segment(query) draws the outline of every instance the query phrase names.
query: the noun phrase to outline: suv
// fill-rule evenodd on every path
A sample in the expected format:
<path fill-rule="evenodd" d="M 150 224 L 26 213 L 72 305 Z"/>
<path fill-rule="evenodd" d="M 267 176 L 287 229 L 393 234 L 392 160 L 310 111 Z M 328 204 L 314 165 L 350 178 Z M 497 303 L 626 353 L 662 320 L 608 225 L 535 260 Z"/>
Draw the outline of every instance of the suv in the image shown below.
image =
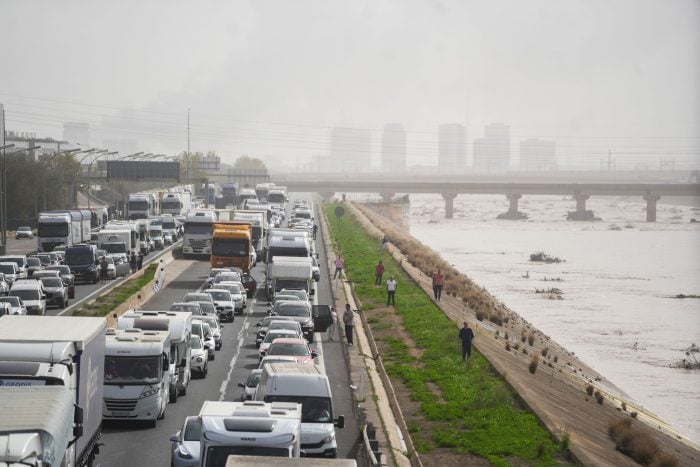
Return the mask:
<path fill-rule="evenodd" d="M 18 271 L 17 275 L 17 279 L 27 279 L 27 260 L 26 256 L 20 255 L 7 255 L 5 256 L 0 256 L 0 262 L 14 262 L 17 266 Z"/>
<path fill-rule="evenodd" d="M 69 301 L 68 292 L 60 277 L 43 277 L 39 280 L 42 282 L 45 291 L 46 301 L 47 305 L 55 305 L 62 309 L 67 307 Z"/>
<path fill-rule="evenodd" d="M 7 261 L 9 262 L 0 262 L 0 273 L 3 273 L 5 282 L 11 286 L 14 281 L 19 279 L 19 270 L 16 263 Z"/>
<path fill-rule="evenodd" d="M 5 297 L 0 297 L 0 303 L 6 303 L 10 305 L 11 309 L 10 314 L 17 315 L 27 315 L 27 310 L 21 298 L 14 296 L 7 296 Z"/>
<path fill-rule="evenodd" d="M 221 320 L 227 319 L 228 321 L 233 322 L 234 320 L 234 313 L 236 306 L 236 302 L 234 302 L 230 292 L 225 289 L 207 289 L 207 293 L 211 296 Z"/>
<path fill-rule="evenodd" d="M 21 298 L 25 305 L 27 310 L 27 314 L 32 315 L 45 315 L 46 311 L 46 296 L 41 282 L 34 280 L 21 280 L 14 283 L 13 284 L 10 291 L 10 296 L 15 296 Z"/>
<path fill-rule="evenodd" d="M 302 328 L 304 336 L 309 342 L 313 342 L 314 330 L 314 324 L 311 305 L 307 302 L 299 301 L 283 301 L 275 304 L 272 313 L 275 316 L 291 318 L 298 322 Z"/>
<path fill-rule="evenodd" d="M 43 269 L 43 265 L 40 259 L 34 256 L 27 257 L 27 278 L 31 278 L 34 273 Z"/>

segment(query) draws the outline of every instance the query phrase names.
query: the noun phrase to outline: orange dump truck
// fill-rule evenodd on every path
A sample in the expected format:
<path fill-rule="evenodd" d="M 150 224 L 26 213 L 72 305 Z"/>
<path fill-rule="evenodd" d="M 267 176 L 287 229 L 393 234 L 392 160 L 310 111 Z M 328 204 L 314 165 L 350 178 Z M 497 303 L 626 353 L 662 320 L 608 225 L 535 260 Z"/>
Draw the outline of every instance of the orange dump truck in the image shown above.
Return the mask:
<path fill-rule="evenodd" d="M 235 266 L 241 268 L 244 272 L 248 272 L 252 266 L 251 262 L 252 240 L 252 225 L 250 222 L 238 221 L 214 222 L 212 228 L 213 236 L 212 240 L 211 261 L 211 267 L 228 267 Z"/>

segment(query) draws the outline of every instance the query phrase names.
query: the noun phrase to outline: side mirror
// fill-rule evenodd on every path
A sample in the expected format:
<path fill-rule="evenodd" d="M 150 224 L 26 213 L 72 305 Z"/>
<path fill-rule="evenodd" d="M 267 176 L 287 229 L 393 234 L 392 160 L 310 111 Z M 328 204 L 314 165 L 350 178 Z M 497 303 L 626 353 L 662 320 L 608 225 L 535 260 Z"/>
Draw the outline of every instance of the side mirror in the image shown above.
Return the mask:
<path fill-rule="evenodd" d="M 319 355 L 317 351 L 316 350 L 312 350 L 311 352 L 311 356 L 314 358 L 315 358 Z"/>
<path fill-rule="evenodd" d="M 335 421 L 334 423 L 336 427 L 340 428 L 344 428 L 345 424 L 345 422 L 344 415 L 340 415 Z"/>
<path fill-rule="evenodd" d="M 76 439 L 81 437 L 83 434 L 83 422 L 84 418 L 83 413 L 83 409 L 75 404 L 74 409 L 74 418 L 73 423 L 74 421 L 73 435 Z"/>
<path fill-rule="evenodd" d="M 174 434 L 170 436 L 169 440 L 172 442 L 179 442 L 179 439 L 177 434 Z"/>
<path fill-rule="evenodd" d="M 246 387 L 244 383 L 238 383 L 238 387 L 244 388 Z"/>
<path fill-rule="evenodd" d="M 257 327 L 261 327 L 262 324 L 259 322 L 254 325 Z"/>

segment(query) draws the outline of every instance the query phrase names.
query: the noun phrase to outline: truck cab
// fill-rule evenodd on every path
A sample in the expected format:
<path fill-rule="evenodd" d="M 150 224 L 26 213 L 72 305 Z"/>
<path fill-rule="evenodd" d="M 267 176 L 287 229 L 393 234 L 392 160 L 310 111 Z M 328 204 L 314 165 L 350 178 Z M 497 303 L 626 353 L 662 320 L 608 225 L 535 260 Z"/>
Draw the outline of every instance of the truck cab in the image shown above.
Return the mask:
<path fill-rule="evenodd" d="M 88 244 L 78 244 L 67 247 L 65 251 L 65 264 L 69 266 L 75 277 L 76 282 L 81 279 L 87 283 L 97 283 L 99 279 L 99 275 L 97 249 L 96 245 Z"/>

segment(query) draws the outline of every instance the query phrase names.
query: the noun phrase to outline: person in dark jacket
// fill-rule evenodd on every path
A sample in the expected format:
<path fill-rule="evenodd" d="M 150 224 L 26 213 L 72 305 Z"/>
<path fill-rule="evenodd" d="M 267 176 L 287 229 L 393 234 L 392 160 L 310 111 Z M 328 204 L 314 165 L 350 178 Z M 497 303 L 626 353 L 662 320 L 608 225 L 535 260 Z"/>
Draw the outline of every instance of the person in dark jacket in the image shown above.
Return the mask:
<path fill-rule="evenodd" d="M 140 252 L 137 258 L 137 269 L 140 270 L 141 270 L 143 266 L 143 263 L 144 255 L 141 253 Z"/>
<path fill-rule="evenodd" d="M 354 319 L 352 308 L 351 310 L 350 304 L 345 304 L 345 310 L 343 316 L 343 321 L 345 329 L 345 333 L 348 345 L 353 345 L 353 334 L 354 326 L 353 317 Z"/>
<path fill-rule="evenodd" d="M 137 258 L 134 252 L 132 252 L 130 258 L 129 262 L 130 268 L 132 273 L 135 273 L 137 270 L 138 265 L 137 260 Z"/>
<path fill-rule="evenodd" d="M 469 326 L 468 322 L 464 321 L 463 326 L 459 332 L 459 337 L 462 343 L 462 353 L 463 361 L 470 358 L 472 341 L 475 337 L 473 331 Z"/>

